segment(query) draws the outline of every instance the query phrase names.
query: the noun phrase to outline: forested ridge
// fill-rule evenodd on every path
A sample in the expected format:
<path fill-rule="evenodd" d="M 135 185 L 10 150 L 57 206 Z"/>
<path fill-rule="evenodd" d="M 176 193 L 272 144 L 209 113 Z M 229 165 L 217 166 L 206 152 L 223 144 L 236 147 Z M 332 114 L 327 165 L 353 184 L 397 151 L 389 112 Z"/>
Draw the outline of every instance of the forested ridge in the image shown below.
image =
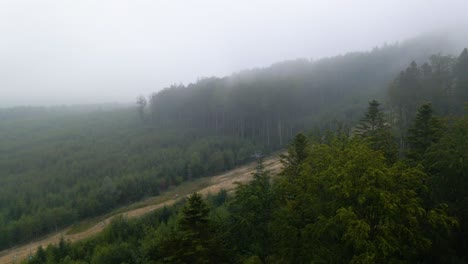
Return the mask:
<path fill-rule="evenodd" d="M 365 103 L 370 100 L 387 98 L 387 86 L 399 72 L 412 62 L 424 64 L 432 54 L 437 54 L 431 61 L 435 71 L 449 71 L 454 58 L 438 54 L 449 48 L 443 39 L 428 37 L 421 37 L 398 44 L 376 47 L 372 51 L 348 53 L 344 55 L 317 60 L 301 59 L 282 62 L 269 67 L 243 71 L 224 78 L 204 78 L 193 84 L 185 85 L 174 85 L 148 97 L 140 97 L 138 101 L 142 117 L 157 127 L 182 129 L 193 128 L 207 130 L 214 135 L 231 135 L 244 138 L 252 138 L 273 148 L 282 146 L 299 131 L 313 129 L 326 129 L 334 120 L 347 121 L 356 120 L 364 108 Z M 447 81 L 447 76 L 440 76 L 441 81 Z M 418 102 L 411 98 L 413 104 Z"/>
<path fill-rule="evenodd" d="M 0 155 L 0 248 L 6 248 L 50 232 L 79 220 L 108 212 L 117 206 L 136 201 L 159 193 L 184 181 L 226 170 L 250 160 L 260 152 L 266 153 L 282 148 L 292 140 L 298 132 L 307 131 L 315 135 L 315 143 L 331 147 L 343 134 L 324 143 L 326 132 L 338 129 L 350 139 L 350 147 L 365 148 L 382 153 L 383 157 L 375 162 L 389 167 L 389 175 L 403 173 L 394 164 L 406 163 L 410 170 L 419 170 L 420 174 L 435 175 L 444 170 L 445 166 L 424 166 L 426 151 L 439 141 L 463 146 L 442 136 L 450 132 L 457 133 L 460 141 L 466 139 L 465 119 L 458 117 L 464 115 L 463 104 L 467 99 L 468 56 L 466 49 L 457 57 L 440 54 L 441 43 L 424 39 L 380 47 L 368 52 L 353 53 L 316 61 L 298 60 L 280 63 L 267 68 L 245 71 L 223 78 L 205 78 L 187 86 L 175 85 L 152 95 L 148 98 L 139 97 L 136 109 L 115 109 L 63 115 L 47 113 L 38 116 L 34 108 L 0 110 L 0 152 L 7 155 Z M 451 207 L 463 211 L 459 198 L 449 200 L 442 194 L 429 190 L 421 196 L 407 198 L 425 202 L 414 206 L 434 213 L 435 219 L 420 220 L 443 226 L 446 234 L 452 232 L 463 217 Z M 412 125 L 422 104 L 426 112 L 451 117 L 440 121 L 435 139 L 418 141 L 411 137 L 418 131 Z M 286 255 L 278 257 L 266 252 L 245 253 L 246 248 L 235 252 L 224 252 L 222 247 L 219 256 L 231 257 L 228 262 L 244 260 L 249 253 L 267 263 L 271 259 L 285 260 Z M 377 127 L 365 123 L 355 126 L 365 110 L 367 102 L 375 98 L 384 103 L 373 102 L 374 109 L 380 109 Z M 421 243 L 426 243 L 414 258 L 418 259 L 431 250 L 429 234 L 421 233 Z M 265 249 L 261 244 L 272 244 L 274 240 L 257 241 L 249 240 L 253 247 Z M 284 174 L 299 174 L 299 169 L 295 167 L 290 169 L 286 168 Z M 264 221 L 273 221 L 279 213 L 275 212 L 264 217 Z M 453 155 L 453 159 L 467 154 L 462 147 Z M 222 237 L 223 243 L 241 244 L 231 241 L 234 237 Z M 138 244 L 144 234 L 130 234 Z M 50 249 L 48 254 L 57 262 L 64 260 L 49 253 L 57 249 Z M 163 260 L 150 251 L 153 256 L 154 261 Z M 206 236 L 219 235 L 215 229 Z M 147 223 L 154 228 L 159 228 L 157 223 Z M 251 228 L 258 229 L 257 223 L 251 223 Z M 133 222 L 137 229 L 145 226 Z M 452 169 L 454 160 L 446 163 Z M 312 260 L 312 256 L 305 254 L 305 259 Z M 467 242 L 463 234 L 459 241 Z M 460 251 L 452 247 L 443 250 Z M 136 247 L 128 251 L 137 254 Z M 221 211 L 224 205 L 214 206 Z M 439 234 L 448 241 L 452 238 Z M 86 261 L 91 261 L 93 250 Z M 73 248 L 64 242 L 63 247 Z M 463 172 L 463 164 L 458 164 Z"/>
<path fill-rule="evenodd" d="M 239 184 L 233 196 L 224 191 L 204 198 L 196 192 L 174 207 L 166 207 L 141 219 L 133 220 L 118 217 L 102 233 L 91 239 L 72 244 L 62 240 L 59 245 L 40 248 L 26 263 L 406 263 L 467 263 L 467 238 L 466 187 L 468 183 L 466 167 L 463 163 L 467 156 L 468 121 L 466 116 L 454 118 L 448 123 L 432 115 L 430 103 L 420 106 L 408 132 L 406 154 L 396 159 L 386 158 L 386 154 L 396 152 L 396 141 L 389 145 L 387 136 L 392 137 L 377 101 L 372 101 L 359 124 L 359 133 L 351 136 L 348 129 L 307 136 L 301 133 L 295 136 L 282 160 L 284 169 L 273 181 L 260 158 L 252 180 L 245 184 Z"/>

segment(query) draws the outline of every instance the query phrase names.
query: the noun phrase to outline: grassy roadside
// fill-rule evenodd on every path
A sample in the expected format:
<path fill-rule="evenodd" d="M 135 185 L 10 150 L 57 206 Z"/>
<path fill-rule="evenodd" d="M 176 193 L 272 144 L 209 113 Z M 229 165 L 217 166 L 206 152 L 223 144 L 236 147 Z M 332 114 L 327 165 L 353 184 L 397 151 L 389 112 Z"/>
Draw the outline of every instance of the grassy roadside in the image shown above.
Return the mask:
<path fill-rule="evenodd" d="M 177 186 L 172 187 L 168 190 L 157 196 L 150 197 L 142 201 L 130 204 L 130 205 L 118 208 L 107 214 L 97 217 L 83 220 L 73 225 L 67 230 L 66 235 L 71 235 L 83 232 L 94 226 L 98 223 L 113 216 L 137 209 L 142 208 L 147 206 L 159 204 L 179 197 L 183 197 L 208 186 L 211 180 L 211 177 L 205 177 L 203 178 L 197 179 L 190 181 L 184 182 Z"/>

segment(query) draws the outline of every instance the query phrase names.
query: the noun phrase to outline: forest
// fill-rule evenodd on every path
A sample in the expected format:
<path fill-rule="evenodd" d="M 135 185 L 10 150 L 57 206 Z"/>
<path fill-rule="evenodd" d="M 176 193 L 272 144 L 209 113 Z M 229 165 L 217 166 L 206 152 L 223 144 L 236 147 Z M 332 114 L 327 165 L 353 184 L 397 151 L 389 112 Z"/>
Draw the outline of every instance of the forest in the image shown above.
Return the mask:
<path fill-rule="evenodd" d="M 249 183 L 239 184 L 233 194 L 223 191 L 205 198 L 195 192 L 174 207 L 167 207 L 136 220 L 117 218 L 101 233 L 90 239 L 72 244 L 62 239 L 58 245 L 38 248 L 37 253 L 24 263 L 464 263 L 468 260 L 467 249 L 467 195 L 465 190 L 468 185 L 465 161 L 468 155 L 468 120 L 465 115 L 447 119 L 435 116 L 430 102 L 419 106 L 408 128 L 403 154 L 398 154 L 397 141 L 378 102 L 373 100 L 352 132 L 349 126 L 320 134 L 297 134 L 289 145 L 287 153 L 282 155 L 283 171 L 274 178 L 263 167 L 262 159 L 258 160 L 253 178 Z"/>
<path fill-rule="evenodd" d="M 467 125 L 465 104 L 468 100 L 468 53 L 466 49 L 456 56 L 441 54 L 442 43 L 422 38 L 315 61 L 306 59 L 282 62 L 266 68 L 243 71 L 224 78 L 204 78 L 193 84 L 172 86 L 146 97 L 139 97 L 135 108 L 109 106 L 103 109 L 68 109 L 16 108 L 0 110 L 0 222 L 0 249 L 5 249 L 28 241 L 82 220 L 104 214 L 116 208 L 160 193 L 183 182 L 221 172 L 253 160 L 257 153 L 268 153 L 289 146 L 288 154 L 282 158 L 286 168 L 273 180 L 260 163 L 252 183 L 239 186 L 234 195 L 223 192 L 207 198 L 194 194 L 183 203 L 138 220 L 120 219 L 95 238 L 74 244 L 63 241 L 60 245 L 42 249 L 31 259 L 31 263 L 298 263 L 330 263 L 428 262 L 431 258 L 444 262 L 462 263 L 467 260 L 466 211 L 467 198 L 462 191 L 466 187 Z"/>

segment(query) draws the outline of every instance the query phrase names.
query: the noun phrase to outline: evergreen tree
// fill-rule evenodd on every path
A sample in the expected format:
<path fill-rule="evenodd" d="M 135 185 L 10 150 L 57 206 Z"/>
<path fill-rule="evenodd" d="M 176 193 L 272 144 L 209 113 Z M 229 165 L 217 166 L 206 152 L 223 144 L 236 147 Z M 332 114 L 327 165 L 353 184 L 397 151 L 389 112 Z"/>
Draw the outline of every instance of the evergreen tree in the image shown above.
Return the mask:
<path fill-rule="evenodd" d="M 193 193 L 193 194 L 189 196 L 187 203 L 184 207 L 182 211 L 182 217 L 179 222 L 181 230 L 185 231 L 195 236 L 195 237 L 199 237 L 203 235 L 207 229 L 209 221 L 208 215 L 209 213 L 209 209 L 207 205 L 204 201 L 201 195 L 197 193 Z"/>
<path fill-rule="evenodd" d="M 171 238 L 162 241 L 159 247 L 160 258 L 166 263 L 223 263 L 225 258 L 224 250 L 222 244 L 218 239 L 211 224 L 209 217 L 209 209 L 206 203 L 200 194 L 196 193 L 190 195 L 185 206 L 183 208 L 178 224 L 178 229 L 174 232 L 169 233 Z"/>
<path fill-rule="evenodd" d="M 441 136 L 441 132 L 442 126 L 441 122 L 433 116 L 433 112 L 432 107 L 430 103 L 425 103 L 419 107 L 417 114 L 414 120 L 412 125 L 408 131 L 408 136 L 407 140 L 408 144 L 408 158 L 417 161 L 422 161 L 423 156 L 428 147 L 432 144 L 438 141 Z"/>
<path fill-rule="evenodd" d="M 232 221 L 230 227 L 230 236 L 231 244 L 237 248 L 244 257 L 257 256 L 264 262 L 266 258 L 272 251 L 269 228 L 269 224 L 272 219 L 274 207 L 273 194 L 271 186 L 269 174 L 265 169 L 262 159 L 258 159 L 256 170 L 253 175 L 253 179 L 247 184 L 241 184 L 237 187 L 234 201 L 230 204 L 229 209 L 232 216 Z"/>
<path fill-rule="evenodd" d="M 468 207 L 467 209 L 468 200 L 468 115 L 455 120 L 437 143 L 430 146 L 426 153 L 424 164 L 431 173 L 430 183 L 433 196 L 436 202 L 448 204 L 450 212 L 458 218 L 460 223 L 459 230 L 454 234 L 455 240 L 453 244 L 459 255 L 464 257 L 464 262 L 468 262 L 468 257 L 465 252 L 468 252 Z"/>
<path fill-rule="evenodd" d="M 387 126 L 384 119 L 384 115 L 379 108 L 380 106 L 379 102 L 373 99 L 369 104 L 367 111 L 363 119 L 361 119 L 359 124 L 356 128 L 356 132 L 359 136 L 363 137 L 367 137 L 373 134 L 377 130 L 386 128 Z"/>
<path fill-rule="evenodd" d="M 294 138 L 292 142 L 288 147 L 288 152 L 285 156 L 283 153 L 280 157 L 284 167 L 284 173 L 292 177 L 293 177 L 299 173 L 299 168 L 300 164 L 304 161 L 307 156 L 307 151 L 308 141 L 306 136 L 302 133 L 298 133 Z"/>
<path fill-rule="evenodd" d="M 370 146 L 374 150 L 378 150 L 383 152 L 388 162 L 395 162 L 396 160 L 397 148 L 395 139 L 392 134 L 390 130 L 390 126 L 385 121 L 383 112 L 380 109 L 380 105 L 378 101 L 374 100 L 370 102 L 364 117 L 360 121 L 356 128 L 356 132 L 357 136 L 365 140 Z"/>
<path fill-rule="evenodd" d="M 30 259 L 28 263 L 31 264 L 39 264 L 46 263 L 47 257 L 47 255 L 45 251 L 42 246 L 39 246 L 34 256 Z"/>
<path fill-rule="evenodd" d="M 284 205 L 278 208 L 274 224 L 275 248 L 278 255 L 279 263 L 411 263 L 416 262 L 431 251 L 431 238 L 434 233 L 443 235 L 455 224 L 455 220 L 448 216 L 444 208 L 427 208 L 418 194 L 422 184 L 427 175 L 419 168 L 410 168 L 398 162 L 389 167 L 382 156 L 358 141 L 352 140 L 344 148 L 339 140 L 335 140 L 330 145 L 318 144 L 313 146 L 310 154 L 306 161 L 305 168 L 299 176 L 302 180 L 292 184 L 298 184 L 296 195 L 292 198 L 285 196 Z"/>
<path fill-rule="evenodd" d="M 401 72 L 400 74 L 392 84 L 389 89 L 389 99 L 392 105 L 396 107 L 396 111 L 398 118 L 398 124 L 401 133 L 405 132 L 411 119 L 413 114 L 416 110 L 420 100 L 421 100 L 421 94 L 422 90 L 421 81 L 421 72 L 414 60 L 406 70 Z"/>

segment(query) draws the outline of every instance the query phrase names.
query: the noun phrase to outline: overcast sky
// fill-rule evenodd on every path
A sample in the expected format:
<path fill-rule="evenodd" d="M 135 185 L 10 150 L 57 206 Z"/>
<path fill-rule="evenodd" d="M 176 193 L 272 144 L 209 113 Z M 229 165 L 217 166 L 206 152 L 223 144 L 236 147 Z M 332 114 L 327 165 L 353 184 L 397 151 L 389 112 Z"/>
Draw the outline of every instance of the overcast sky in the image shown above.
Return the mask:
<path fill-rule="evenodd" d="M 139 94 L 148 95 L 173 83 L 188 83 L 196 81 L 198 77 L 224 76 L 243 69 L 267 66 L 274 62 L 301 57 L 314 58 L 335 55 L 349 51 L 366 50 L 386 42 L 391 43 L 423 33 L 462 25 L 468 26 L 468 1 L 422 0 L 381 1 L 377 0 L 359 1 L 346 0 L 296 1 L 215 0 L 211 1 L 143 0 L 0 0 L 0 106 L 72 104 L 107 102 L 132 102 Z"/>

